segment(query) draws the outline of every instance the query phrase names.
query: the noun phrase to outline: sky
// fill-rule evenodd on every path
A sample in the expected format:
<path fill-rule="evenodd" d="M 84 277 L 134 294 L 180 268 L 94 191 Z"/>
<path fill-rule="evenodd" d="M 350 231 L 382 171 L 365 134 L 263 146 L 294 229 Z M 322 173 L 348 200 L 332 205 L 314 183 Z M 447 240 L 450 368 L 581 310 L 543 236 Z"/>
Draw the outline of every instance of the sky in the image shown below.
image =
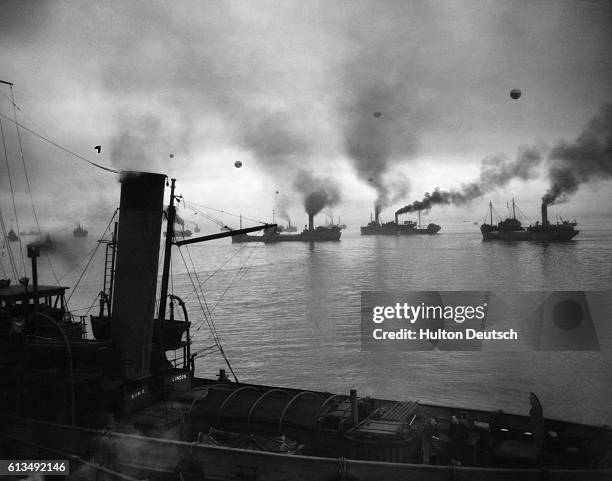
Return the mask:
<path fill-rule="evenodd" d="M 538 219 L 542 196 L 555 191 L 554 212 L 577 220 L 608 215 L 612 199 L 611 119 L 612 113 L 612 7 L 609 1 L 574 0 L 562 1 L 358 1 L 114 1 L 4 0 L 0 5 L 0 80 L 14 83 L 13 90 L 0 84 L 0 111 L 9 167 L 22 225 L 32 226 L 23 167 L 9 99 L 14 94 L 19 122 L 78 155 L 113 169 L 158 172 L 177 178 L 177 190 L 187 202 L 260 220 L 290 216 L 299 227 L 307 222 L 304 201 L 311 194 L 326 199 L 315 224 L 333 214 L 354 229 L 366 223 L 377 204 L 384 219 L 391 220 L 395 211 L 438 189 L 457 201 L 433 206 L 423 217 L 441 224 L 483 220 L 490 199 L 502 215 L 513 196 L 531 221 Z M 120 198 L 117 176 L 98 169 L 22 130 L 21 142 L 32 193 L 44 228 L 101 223 L 109 219 Z M 0 163 L 0 206 L 9 225 L 13 215 L 5 158 Z M 178 212 L 211 233 L 219 227 L 197 216 L 193 208 Z M 207 209 L 224 223 L 237 225 L 236 218 Z M 510 98 L 512 88 L 522 91 L 519 100 Z"/>

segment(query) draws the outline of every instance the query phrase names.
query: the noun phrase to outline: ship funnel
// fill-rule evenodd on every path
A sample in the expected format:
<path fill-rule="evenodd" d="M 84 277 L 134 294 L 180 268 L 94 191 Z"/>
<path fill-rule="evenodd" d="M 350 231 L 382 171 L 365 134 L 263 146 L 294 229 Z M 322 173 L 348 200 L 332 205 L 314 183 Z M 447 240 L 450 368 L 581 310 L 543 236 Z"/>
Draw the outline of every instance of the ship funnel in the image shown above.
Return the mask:
<path fill-rule="evenodd" d="M 399 223 L 398 219 L 398 215 L 399 214 L 395 213 L 395 224 L 398 225 Z"/>
<path fill-rule="evenodd" d="M 375 206 L 375 223 L 378 224 L 379 224 L 379 218 L 380 210 L 379 206 Z"/>
<path fill-rule="evenodd" d="M 314 216 L 311 214 L 308 215 L 309 222 L 308 226 L 309 230 L 314 230 Z"/>
<path fill-rule="evenodd" d="M 542 224 L 543 225 L 548 225 L 547 209 L 547 205 L 546 202 L 542 202 L 541 208 Z"/>
<path fill-rule="evenodd" d="M 154 324 L 154 315 L 162 218 L 165 175 L 141 172 L 122 172 L 120 180 L 121 184 L 121 192 L 115 276 L 112 305 L 111 336 L 117 346 L 121 371 L 127 379 L 137 379 L 148 375 L 150 362 Z"/>

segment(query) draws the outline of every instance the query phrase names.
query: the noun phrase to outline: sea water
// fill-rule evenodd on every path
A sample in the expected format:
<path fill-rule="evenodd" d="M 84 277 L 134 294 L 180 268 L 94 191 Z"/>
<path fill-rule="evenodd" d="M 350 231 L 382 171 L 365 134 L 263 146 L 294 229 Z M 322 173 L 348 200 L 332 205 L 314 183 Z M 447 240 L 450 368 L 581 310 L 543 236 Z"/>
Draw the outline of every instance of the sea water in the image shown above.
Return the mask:
<path fill-rule="evenodd" d="M 239 381 L 343 393 L 355 387 L 359 394 L 385 398 L 527 414 L 529 409 L 528 392 L 536 392 L 548 417 L 612 426 L 612 320 L 606 317 L 612 311 L 612 230 L 583 230 L 574 241 L 558 244 L 483 242 L 477 225 L 446 227 L 438 234 L 401 237 L 361 236 L 356 228 L 343 231 L 342 241 L 324 243 L 232 244 L 228 238 L 174 250 L 172 291 L 186 300 L 192 322 L 193 352 L 214 345 L 209 325 L 203 321 L 202 307 L 210 314 L 226 355 Z M 589 304 L 600 347 L 599 351 L 486 351 L 373 352 L 361 350 L 360 311 L 361 292 L 365 290 L 434 291 L 588 291 Z M 102 286 L 103 253 L 102 248 L 69 303 L 80 314 L 86 313 Z M 212 376 L 227 365 L 217 353 L 196 359 L 197 375 Z M 80 276 L 80 268 L 67 273 L 56 267 L 63 285 L 71 285 Z M 193 285 L 201 284 L 204 297 L 195 295 Z M 197 275 L 188 276 L 186 266 L 193 267 Z M 85 265 L 88 255 L 79 256 L 80 266 Z M 85 241 L 93 248 L 95 239 Z"/>

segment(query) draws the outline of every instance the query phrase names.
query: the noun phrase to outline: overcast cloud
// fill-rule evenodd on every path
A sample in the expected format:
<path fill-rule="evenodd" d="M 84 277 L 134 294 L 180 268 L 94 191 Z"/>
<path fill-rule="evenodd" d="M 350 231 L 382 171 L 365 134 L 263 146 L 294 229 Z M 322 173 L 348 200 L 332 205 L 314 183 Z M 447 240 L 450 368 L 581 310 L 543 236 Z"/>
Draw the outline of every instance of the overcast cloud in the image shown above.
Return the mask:
<path fill-rule="evenodd" d="M 332 179 L 343 196 L 333 209 L 353 228 L 366 222 L 375 201 L 382 205 L 387 216 L 437 188 L 452 189 L 477 179 L 482 160 L 494 156 L 513 156 L 522 145 L 552 146 L 575 140 L 604 104 L 612 102 L 612 11 L 609 2 L 579 1 L 436 1 L 255 1 L 3 1 L 0 7 L 0 80 L 12 81 L 22 123 L 85 157 L 114 168 L 159 171 L 178 178 L 180 192 L 193 201 L 265 219 L 282 195 L 283 207 L 299 226 L 305 222 L 303 200 L 294 187 L 297 174 L 306 170 L 317 178 Z M 24 153 L 41 210 L 69 223 L 112 209 L 118 198 L 116 180 L 23 132 Z M 544 170 L 533 169 L 534 179 L 486 191 L 503 203 L 514 194 L 525 209 L 536 211 L 549 183 Z M 593 212 L 592 204 L 610 204 L 610 183 L 598 183 L 599 188 L 564 205 L 575 215 Z M 12 168 L 17 174 L 19 165 L 14 128 L 3 118 Z M 442 209 L 437 220 L 466 216 L 468 211 L 449 206 Z M 2 175 L 0 200 L 5 210 L 8 186 Z M 1 96 L 0 112 L 12 116 L 10 102 Z M 524 94 L 518 101 L 509 98 L 511 88 L 520 88 Z M 49 201 L 62 202 L 61 215 Z M 233 161 L 242 160 L 243 168 L 235 169 Z M 102 145 L 100 155 L 92 147 Z"/>

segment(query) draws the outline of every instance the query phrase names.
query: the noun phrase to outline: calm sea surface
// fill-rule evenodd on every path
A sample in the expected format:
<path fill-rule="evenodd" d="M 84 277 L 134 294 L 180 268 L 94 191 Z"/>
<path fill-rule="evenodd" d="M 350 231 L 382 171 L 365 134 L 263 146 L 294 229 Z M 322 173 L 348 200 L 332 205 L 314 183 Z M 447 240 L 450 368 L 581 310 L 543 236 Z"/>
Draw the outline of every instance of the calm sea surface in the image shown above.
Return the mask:
<path fill-rule="evenodd" d="M 357 229 L 344 231 L 341 242 L 310 245 L 301 243 L 261 244 L 231 244 L 229 238 L 180 249 L 187 264 L 193 263 L 227 355 L 240 381 L 346 393 L 356 387 L 361 395 L 488 409 L 498 409 L 527 414 L 529 391 L 538 393 L 548 417 L 612 425 L 612 295 L 612 230 L 583 230 L 574 242 L 555 244 L 482 242 L 477 226 L 451 226 L 435 236 L 387 237 L 361 237 Z M 362 290 L 393 290 L 593 291 L 587 297 L 601 350 L 593 352 L 551 352 L 527 350 L 515 352 L 365 352 L 360 349 L 360 294 Z M 187 300 L 195 333 L 194 351 L 213 344 L 206 324 L 198 330 L 203 314 L 178 250 L 174 256 L 173 291 Z M 103 253 L 101 249 L 70 302 L 73 310 L 90 306 L 101 287 Z M 74 285 L 96 240 L 91 238 L 67 255 L 57 257 L 56 269 L 64 285 Z M 197 374 L 212 376 L 224 364 L 218 354 L 199 358 Z M 66 274 L 68 260 L 72 264 L 81 259 L 81 266 Z"/>

